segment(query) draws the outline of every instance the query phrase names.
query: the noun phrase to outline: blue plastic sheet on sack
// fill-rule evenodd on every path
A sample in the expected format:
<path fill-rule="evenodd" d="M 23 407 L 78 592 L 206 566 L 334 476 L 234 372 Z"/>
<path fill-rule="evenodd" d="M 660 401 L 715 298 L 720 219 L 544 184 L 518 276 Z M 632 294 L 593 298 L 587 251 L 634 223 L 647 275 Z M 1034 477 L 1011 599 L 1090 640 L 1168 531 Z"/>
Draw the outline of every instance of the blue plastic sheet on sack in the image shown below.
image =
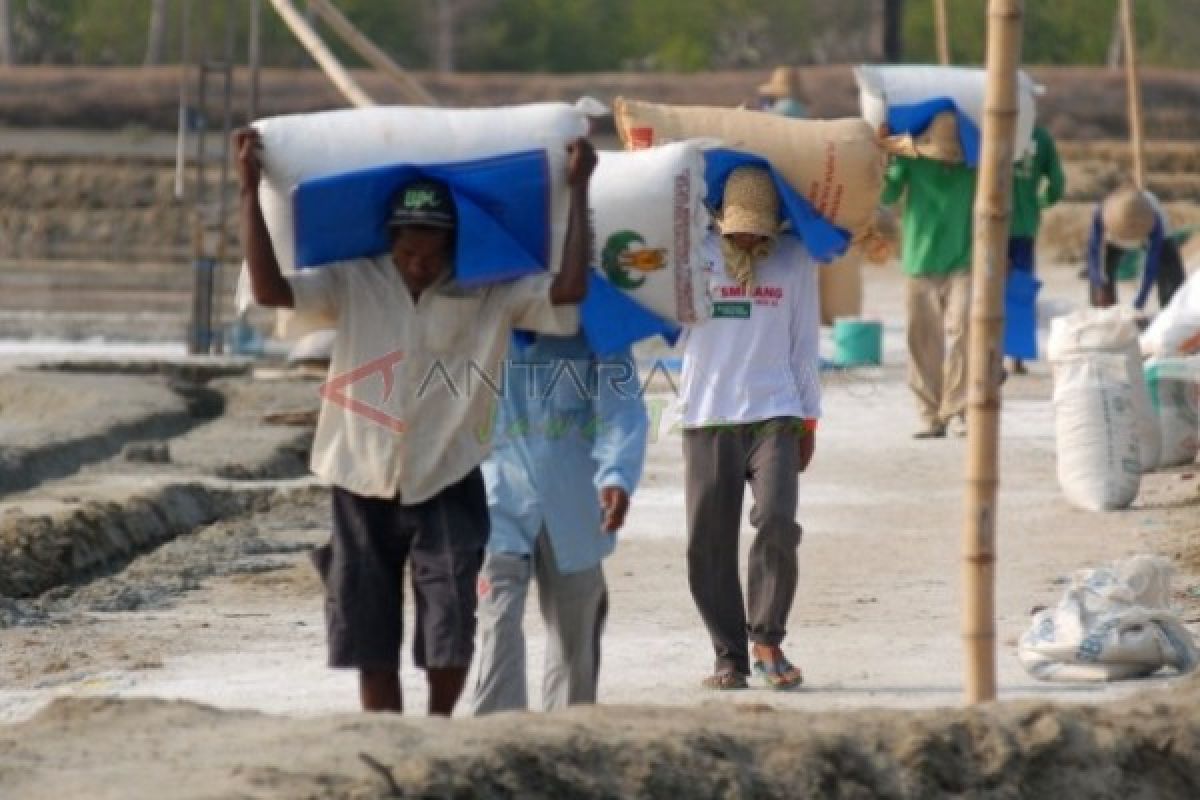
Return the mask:
<path fill-rule="evenodd" d="M 293 193 L 296 266 L 311 267 L 343 260 L 377 255 L 391 249 L 386 225 L 392 197 L 402 186 L 419 177 L 444 181 L 454 196 L 458 218 L 455 260 L 455 279 L 468 286 L 512 279 L 547 269 L 550 262 L 550 192 L 548 163 L 544 151 L 531 151 L 462 162 L 431 165 L 394 164 L 304 180 Z"/>
<path fill-rule="evenodd" d="M 794 234 L 803 241 L 807 249 L 819 262 L 828 263 L 843 255 L 850 243 L 851 237 L 849 233 L 821 216 L 806 198 L 797 192 L 766 159 L 756 155 L 729 149 L 719 148 L 706 151 L 706 202 L 711 209 L 719 209 L 722 203 L 725 182 L 730 172 L 740 166 L 748 165 L 764 167 L 770 172 L 781 202 L 781 213 L 790 224 Z"/>
<path fill-rule="evenodd" d="M 938 97 L 916 104 L 893 106 L 888 107 L 887 123 L 890 134 L 907 134 L 915 136 L 925 132 L 936 115 L 945 111 L 953 111 L 956 117 L 959 143 L 967 166 L 973 169 L 977 167 L 979 161 L 981 136 L 978 126 L 969 116 L 960 110 L 954 100 L 949 97 Z"/>

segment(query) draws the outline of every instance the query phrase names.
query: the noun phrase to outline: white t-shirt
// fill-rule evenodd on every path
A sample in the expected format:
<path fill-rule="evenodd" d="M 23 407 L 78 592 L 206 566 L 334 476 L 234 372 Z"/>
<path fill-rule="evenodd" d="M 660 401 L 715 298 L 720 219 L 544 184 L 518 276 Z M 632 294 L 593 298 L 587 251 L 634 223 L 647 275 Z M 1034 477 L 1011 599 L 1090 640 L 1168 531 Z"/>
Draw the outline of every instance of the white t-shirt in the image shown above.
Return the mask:
<path fill-rule="evenodd" d="M 819 306 L 816 264 L 800 240 L 786 233 L 777 239 L 770 255 L 755 268 L 755 284 L 748 292 L 727 276 L 716 233 L 706 238 L 702 252 L 712 314 L 710 320 L 686 329 L 681 386 L 683 427 L 691 428 L 733 423 L 748 423 L 777 417 L 818 418 L 820 414 L 819 345 Z"/>

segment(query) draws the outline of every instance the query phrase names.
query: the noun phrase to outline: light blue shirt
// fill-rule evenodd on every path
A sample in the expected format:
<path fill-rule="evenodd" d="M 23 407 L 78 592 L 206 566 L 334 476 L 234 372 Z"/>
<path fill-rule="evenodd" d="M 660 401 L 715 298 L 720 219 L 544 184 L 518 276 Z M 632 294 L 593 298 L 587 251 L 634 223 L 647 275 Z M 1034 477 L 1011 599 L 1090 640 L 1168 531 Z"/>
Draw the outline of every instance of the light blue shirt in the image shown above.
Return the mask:
<path fill-rule="evenodd" d="M 514 343 L 507 363 L 505 387 L 499 402 L 492 432 L 494 449 L 483 467 L 491 516 L 490 552 L 532 555 L 538 534 L 546 528 L 560 573 L 572 573 L 595 567 L 615 549 L 615 535 L 603 531 L 599 489 L 618 486 L 632 496 L 642 472 L 649 420 L 641 395 L 637 370 L 629 351 L 602 359 L 591 351 L 582 334 L 567 337 L 539 336 L 527 347 Z"/>

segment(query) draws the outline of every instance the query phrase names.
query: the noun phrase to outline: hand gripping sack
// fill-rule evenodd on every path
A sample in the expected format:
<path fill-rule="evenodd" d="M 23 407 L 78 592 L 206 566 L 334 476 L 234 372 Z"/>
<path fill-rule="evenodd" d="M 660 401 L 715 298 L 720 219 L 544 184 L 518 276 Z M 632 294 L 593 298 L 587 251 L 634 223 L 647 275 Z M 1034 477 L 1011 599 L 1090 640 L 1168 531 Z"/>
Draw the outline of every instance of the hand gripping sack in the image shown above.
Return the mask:
<path fill-rule="evenodd" d="M 704 203 L 706 189 L 704 150 L 699 142 L 681 142 L 634 152 L 601 152 L 589 190 L 599 267 L 609 283 L 645 308 L 666 319 L 685 324 L 700 322 L 708 315 L 704 282 L 699 276 L 700 246 L 707 230 L 709 215 Z"/>
<path fill-rule="evenodd" d="M 817 120 L 791 119 L 756 111 L 702 106 L 675 106 L 618 98 L 614 102 L 614 115 L 619 136 L 627 149 L 635 150 L 691 138 L 715 138 L 727 147 L 761 156 L 771 163 L 800 195 L 804 196 L 820 215 L 858 240 L 870 234 L 883 181 L 886 158 L 877 141 L 874 129 L 859 119 Z"/>
<path fill-rule="evenodd" d="M 875 131 L 886 121 L 894 134 L 919 134 L 940 114 L 950 109 L 956 118 L 962 156 L 971 167 L 977 163 L 986 87 L 986 72 L 979 68 L 903 65 L 863 65 L 855 68 L 855 77 L 859 87 L 861 113 Z M 1014 162 L 1023 157 L 1032 147 L 1032 136 L 1036 113 L 1035 102 L 1036 84 L 1022 71 L 1018 83 L 1018 111 L 1014 141 Z"/>
<path fill-rule="evenodd" d="M 276 255 L 285 274 L 295 269 L 291 192 L 305 179 L 401 162 L 420 165 L 461 161 L 538 149 L 545 150 L 550 170 L 551 252 L 556 260 L 562 249 L 569 198 L 565 183 L 566 143 L 588 132 L 587 114 L 597 112 L 597 106 L 581 100 L 581 104 L 547 103 L 487 109 L 445 109 L 401 106 L 340 110 L 269 118 L 253 123 L 262 137 L 264 173 L 258 196 Z M 288 334 L 300 333 L 299 326 L 284 324 Z M 239 307 L 249 305 L 243 291 L 239 292 Z"/>
<path fill-rule="evenodd" d="M 1137 446 L 1136 427 L 1137 423 L 1128 376 L 1122 355 L 1090 354 L 1055 363 L 1054 399 L 1057 474 L 1061 489 L 1070 504 L 1088 511 L 1101 511 L 1126 508 L 1134 501 L 1140 487 L 1141 465 Z"/>
<path fill-rule="evenodd" d="M 1122 309 L 1114 307 L 1102 309 L 1085 309 L 1053 319 L 1047 348 L 1049 360 L 1058 368 L 1058 362 L 1092 354 L 1118 354 L 1124 357 L 1137 424 L 1136 430 L 1139 458 L 1143 471 L 1148 472 L 1158 468 L 1160 445 L 1159 424 L 1145 383 L 1137 327 L 1131 318 Z"/>

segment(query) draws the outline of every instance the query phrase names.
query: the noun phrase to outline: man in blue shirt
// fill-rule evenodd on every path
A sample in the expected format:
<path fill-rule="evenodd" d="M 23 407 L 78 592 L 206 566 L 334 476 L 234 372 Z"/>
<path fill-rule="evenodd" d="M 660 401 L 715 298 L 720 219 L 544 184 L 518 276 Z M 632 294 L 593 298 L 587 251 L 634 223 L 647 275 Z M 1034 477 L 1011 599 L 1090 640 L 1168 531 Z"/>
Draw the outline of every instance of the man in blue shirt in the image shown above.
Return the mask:
<path fill-rule="evenodd" d="M 483 467 L 492 524 L 491 536 L 479 582 L 480 666 L 473 704 L 474 714 L 527 709 L 525 646 L 522 623 L 530 579 L 537 576 L 540 609 L 547 631 L 542 707 L 547 711 L 596 700 L 601 635 L 607 612 L 607 594 L 601 561 L 612 552 L 643 465 L 649 419 L 640 395 L 637 370 L 628 351 L 601 359 L 589 348 L 582 334 L 566 337 L 538 335 L 530 345 L 514 342 L 493 431 L 494 451 Z"/>

